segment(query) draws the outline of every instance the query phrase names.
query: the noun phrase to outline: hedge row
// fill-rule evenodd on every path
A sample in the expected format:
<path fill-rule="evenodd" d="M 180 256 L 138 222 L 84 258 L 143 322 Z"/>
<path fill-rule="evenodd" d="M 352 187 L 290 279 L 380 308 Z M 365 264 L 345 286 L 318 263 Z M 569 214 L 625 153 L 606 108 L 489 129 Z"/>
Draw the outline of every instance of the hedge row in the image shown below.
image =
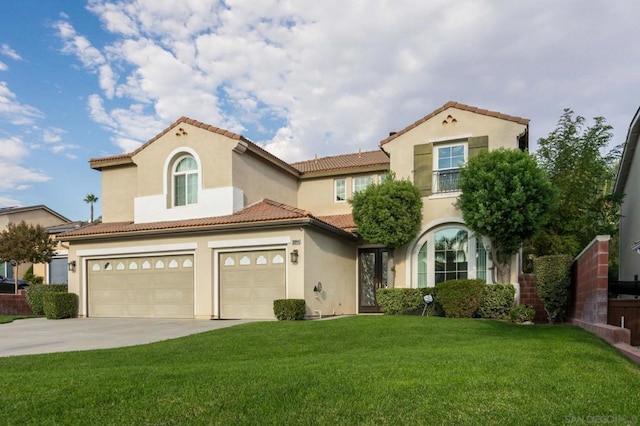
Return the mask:
<path fill-rule="evenodd" d="M 433 297 L 433 302 L 428 305 L 427 311 L 428 315 L 435 315 L 451 317 L 477 317 L 495 319 L 508 319 L 514 303 L 515 289 L 512 284 L 486 284 L 483 280 L 471 279 L 464 279 L 440 283 L 436 287 L 420 288 L 395 288 L 377 289 L 376 296 L 378 305 L 383 313 L 391 315 L 422 313 L 424 306 L 424 296 L 430 293 Z"/>
<path fill-rule="evenodd" d="M 68 292 L 68 286 L 65 284 L 52 284 L 48 285 L 40 284 L 31 284 L 26 291 L 26 298 L 28 304 L 35 315 L 45 315 L 43 300 L 44 294 L 53 292 L 66 293 Z"/>

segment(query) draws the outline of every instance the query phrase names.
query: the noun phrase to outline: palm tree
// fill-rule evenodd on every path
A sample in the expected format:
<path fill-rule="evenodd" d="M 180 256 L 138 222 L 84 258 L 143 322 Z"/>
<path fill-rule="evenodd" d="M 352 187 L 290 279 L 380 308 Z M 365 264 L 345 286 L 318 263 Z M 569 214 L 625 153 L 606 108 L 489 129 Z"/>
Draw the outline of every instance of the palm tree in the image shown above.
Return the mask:
<path fill-rule="evenodd" d="M 87 194 L 87 195 L 84 200 L 86 202 L 90 204 L 90 223 L 93 223 L 94 213 L 94 203 L 98 202 L 98 197 L 97 197 L 93 194 Z"/>

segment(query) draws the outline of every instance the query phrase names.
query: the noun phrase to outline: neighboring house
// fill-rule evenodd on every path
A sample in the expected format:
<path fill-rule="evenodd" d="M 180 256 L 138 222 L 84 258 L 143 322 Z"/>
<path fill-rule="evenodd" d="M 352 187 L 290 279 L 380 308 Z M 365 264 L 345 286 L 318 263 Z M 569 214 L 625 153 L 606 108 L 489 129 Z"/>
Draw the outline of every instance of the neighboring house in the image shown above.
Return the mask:
<path fill-rule="evenodd" d="M 640 109 L 638 109 L 630 125 L 615 185 L 614 192 L 618 194 L 625 194 L 620 214 L 619 243 L 619 281 L 637 281 L 640 274 L 640 213 L 640 166 L 640 153 L 638 149 L 640 134 Z"/>
<path fill-rule="evenodd" d="M 46 228 L 68 224 L 70 220 L 58 213 L 43 205 L 37 205 L 25 207 L 12 207 L 0 208 L 0 231 L 7 229 L 8 225 L 12 223 L 19 223 L 23 221 L 30 225 L 40 225 Z M 0 275 L 12 278 L 14 277 L 14 269 L 9 262 L 0 262 Z M 48 283 L 49 274 L 47 272 L 50 270 L 48 265 L 34 265 L 34 274 L 44 277 L 45 283 Z M 64 267 L 66 272 L 66 253 L 62 251 L 56 251 L 56 257 L 64 257 Z M 19 274 L 23 275 L 31 264 L 23 264 L 20 268 Z"/>
<path fill-rule="evenodd" d="M 358 239 L 348 200 L 354 192 L 381 180 L 389 170 L 416 183 L 424 194 L 423 227 L 412 243 L 396 251 L 396 287 L 426 287 L 451 278 L 479 277 L 491 280 L 491 269 L 484 246 L 465 226 L 455 204 L 460 166 L 478 152 L 500 148 L 528 149 L 528 120 L 451 102 L 380 142 L 380 150 L 327 157 L 287 164 L 242 136 L 183 117 L 132 153 L 90 160 L 90 166 L 102 173 L 103 222 L 61 234 L 59 239 L 69 244 L 69 260 L 78 266 L 69 275 L 69 290 L 80 295 L 80 316 L 113 317 L 238 318 L 273 318 L 273 300 L 281 298 L 305 298 L 308 316 L 376 312 L 375 289 L 386 285 L 386 249 Z M 517 283 L 518 263 L 514 255 L 512 282 Z"/>

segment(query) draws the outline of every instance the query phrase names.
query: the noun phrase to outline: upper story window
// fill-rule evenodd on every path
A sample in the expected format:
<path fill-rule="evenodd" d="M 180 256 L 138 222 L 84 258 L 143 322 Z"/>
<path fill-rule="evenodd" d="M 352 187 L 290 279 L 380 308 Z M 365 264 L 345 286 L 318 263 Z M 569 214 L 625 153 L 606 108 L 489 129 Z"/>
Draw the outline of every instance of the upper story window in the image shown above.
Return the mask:
<path fill-rule="evenodd" d="M 342 178 L 340 179 L 335 179 L 334 182 L 334 202 L 345 202 L 346 200 L 346 179 Z"/>
<path fill-rule="evenodd" d="M 173 173 L 173 194 L 174 206 L 183 206 L 198 203 L 198 166 L 196 161 L 191 155 L 180 158 L 176 161 Z"/>
<path fill-rule="evenodd" d="M 443 146 L 436 146 L 434 164 L 433 183 L 434 193 L 439 193 L 454 192 L 459 190 L 460 168 L 466 163 L 466 143 L 458 143 L 458 144 Z"/>
<path fill-rule="evenodd" d="M 372 179 L 371 175 L 366 177 L 357 177 L 353 179 L 353 192 L 355 193 L 365 189 L 372 183 Z"/>
<path fill-rule="evenodd" d="M 445 194 L 459 192 L 459 183 L 460 169 L 469 158 L 488 150 L 489 136 L 478 136 L 476 137 L 460 138 L 447 141 L 437 141 L 414 145 L 413 160 L 413 175 L 414 183 L 420 190 L 423 197 L 427 197 L 433 194 Z"/>

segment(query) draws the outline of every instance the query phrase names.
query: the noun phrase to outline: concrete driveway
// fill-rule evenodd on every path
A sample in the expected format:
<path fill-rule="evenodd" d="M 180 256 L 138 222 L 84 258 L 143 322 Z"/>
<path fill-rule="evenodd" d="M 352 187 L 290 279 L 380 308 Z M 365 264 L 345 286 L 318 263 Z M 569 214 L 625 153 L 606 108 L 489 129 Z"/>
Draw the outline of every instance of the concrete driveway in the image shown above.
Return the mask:
<path fill-rule="evenodd" d="M 34 318 L 17 320 L 7 324 L 0 324 L 0 357 L 20 355 L 75 351 L 133 346 L 170 339 L 251 322 L 250 320 L 200 320 L 178 319 L 133 319 L 111 318 L 81 318 L 58 320 L 48 320 L 44 318 Z"/>

